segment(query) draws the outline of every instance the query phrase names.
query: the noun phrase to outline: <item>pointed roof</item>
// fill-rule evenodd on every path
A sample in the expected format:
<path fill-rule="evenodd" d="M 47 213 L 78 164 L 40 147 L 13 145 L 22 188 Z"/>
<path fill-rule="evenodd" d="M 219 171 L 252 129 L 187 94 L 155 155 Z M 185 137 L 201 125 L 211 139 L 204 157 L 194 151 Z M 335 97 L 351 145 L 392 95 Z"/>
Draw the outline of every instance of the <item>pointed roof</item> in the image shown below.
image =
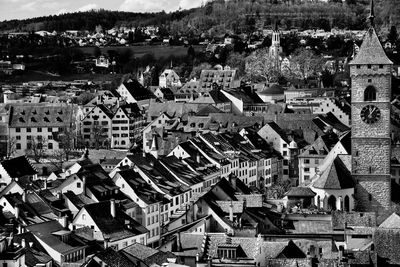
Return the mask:
<path fill-rule="evenodd" d="M 398 214 L 394 212 L 394 213 L 389 216 L 379 227 L 380 228 L 400 229 L 400 218 L 399 214 Z"/>
<path fill-rule="evenodd" d="M 335 189 L 337 190 L 350 188 L 354 188 L 355 185 L 350 172 L 346 166 L 339 157 L 336 157 L 334 161 L 332 161 L 319 177 L 313 182 L 313 187 L 321 189 Z"/>
<path fill-rule="evenodd" d="M 350 65 L 373 64 L 388 65 L 392 65 L 393 63 L 387 56 L 381 44 L 374 28 L 370 27 L 366 33 L 358 54 L 356 55 L 355 59 L 350 62 Z"/>

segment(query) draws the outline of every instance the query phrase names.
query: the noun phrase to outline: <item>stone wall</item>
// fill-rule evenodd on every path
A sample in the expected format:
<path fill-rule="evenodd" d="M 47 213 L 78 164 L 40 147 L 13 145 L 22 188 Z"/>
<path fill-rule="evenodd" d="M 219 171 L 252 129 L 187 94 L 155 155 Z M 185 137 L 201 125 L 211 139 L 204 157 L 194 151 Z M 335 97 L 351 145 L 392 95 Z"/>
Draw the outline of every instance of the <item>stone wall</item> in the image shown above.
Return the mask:
<path fill-rule="evenodd" d="M 356 205 L 356 210 L 361 211 L 373 211 L 377 212 L 377 216 L 380 217 L 384 214 L 386 214 L 391 204 L 391 190 L 390 177 L 363 177 L 358 176 L 354 177 L 358 180 L 358 184 L 356 186 L 356 191 L 355 193 L 357 202 Z"/>
<path fill-rule="evenodd" d="M 390 175 L 390 156 L 391 152 L 390 139 L 374 139 L 352 138 L 352 173 L 359 175 L 363 174 L 367 175 L 374 174 L 379 174 Z M 370 167 L 372 167 L 371 173 L 370 171 Z"/>

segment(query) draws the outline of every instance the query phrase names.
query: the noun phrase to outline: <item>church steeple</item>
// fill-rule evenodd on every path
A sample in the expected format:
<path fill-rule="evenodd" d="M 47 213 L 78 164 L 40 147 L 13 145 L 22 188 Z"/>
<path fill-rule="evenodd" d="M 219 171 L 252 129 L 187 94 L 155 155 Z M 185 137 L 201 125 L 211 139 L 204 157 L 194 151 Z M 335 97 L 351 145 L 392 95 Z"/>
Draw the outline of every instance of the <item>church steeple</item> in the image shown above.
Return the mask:
<path fill-rule="evenodd" d="M 375 17 L 374 10 L 374 2 L 375 1 L 371 0 L 370 7 L 370 14 L 368 18 L 370 21 L 370 26 L 374 28 L 375 27 L 375 23 L 374 21 Z"/>

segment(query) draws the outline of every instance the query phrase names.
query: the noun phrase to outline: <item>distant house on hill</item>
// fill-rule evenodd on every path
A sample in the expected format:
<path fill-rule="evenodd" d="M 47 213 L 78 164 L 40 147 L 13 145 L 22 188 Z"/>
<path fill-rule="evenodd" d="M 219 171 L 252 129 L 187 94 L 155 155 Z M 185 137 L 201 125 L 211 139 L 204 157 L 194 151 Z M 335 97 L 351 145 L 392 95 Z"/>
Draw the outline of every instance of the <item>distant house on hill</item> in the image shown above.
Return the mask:
<path fill-rule="evenodd" d="M 167 69 L 163 71 L 163 72 L 159 77 L 159 86 L 163 88 L 168 87 L 181 87 L 182 85 L 180 81 L 180 77 L 179 76 L 174 70 L 170 69 Z"/>
<path fill-rule="evenodd" d="M 235 69 L 232 69 L 228 66 L 223 67 L 218 64 L 215 69 L 209 70 L 202 70 L 200 77 L 200 90 L 204 92 L 205 91 L 209 91 L 213 89 L 213 84 L 217 84 L 221 89 L 229 89 L 238 87 L 240 84 L 237 78 L 237 74 Z"/>
<path fill-rule="evenodd" d="M 150 100 L 155 98 L 154 94 L 149 90 L 147 89 L 136 80 L 131 80 L 131 79 L 121 84 L 117 89 L 117 91 L 121 96 L 127 103 L 137 103 L 140 108 L 146 108 L 149 106 Z"/>

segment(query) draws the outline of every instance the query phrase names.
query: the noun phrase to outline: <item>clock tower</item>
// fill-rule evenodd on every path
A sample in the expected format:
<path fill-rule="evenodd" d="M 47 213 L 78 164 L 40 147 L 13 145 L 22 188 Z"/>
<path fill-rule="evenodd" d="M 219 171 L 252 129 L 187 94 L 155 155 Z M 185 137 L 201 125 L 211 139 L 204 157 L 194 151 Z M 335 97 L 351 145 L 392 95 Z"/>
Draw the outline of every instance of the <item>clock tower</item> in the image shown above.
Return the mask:
<path fill-rule="evenodd" d="M 391 92 L 391 75 L 392 63 L 387 57 L 381 45 L 374 28 L 374 13 L 373 0 L 371 0 L 370 27 L 365 34 L 363 42 L 357 55 L 350 63 L 351 86 L 352 120 L 351 140 L 352 146 L 352 175 L 356 182 L 355 194 L 356 206 L 356 210 L 361 211 L 374 211 L 378 213 L 378 217 L 385 214 L 391 207 L 391 181 L 390 170 L 391 148 L 390 128 Z"/>

